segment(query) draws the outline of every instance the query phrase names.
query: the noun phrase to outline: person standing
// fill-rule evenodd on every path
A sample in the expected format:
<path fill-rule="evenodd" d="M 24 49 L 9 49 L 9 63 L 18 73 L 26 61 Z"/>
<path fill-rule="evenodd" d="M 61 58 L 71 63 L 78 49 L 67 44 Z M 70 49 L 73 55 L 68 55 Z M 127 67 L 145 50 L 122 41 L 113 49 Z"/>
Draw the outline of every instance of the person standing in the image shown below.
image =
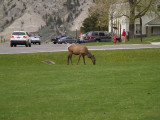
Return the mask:
<path fill-rule="evenodd" d="M 84 43 L 84 35 L 85 34 L 81 33 L 80 38 L 80 43 Z"/>
<path fill-rule="evenodd" d="M 126 36 L 126 32 L 124 28 L 122 34 L 122 42 L 125 43 Z"/>

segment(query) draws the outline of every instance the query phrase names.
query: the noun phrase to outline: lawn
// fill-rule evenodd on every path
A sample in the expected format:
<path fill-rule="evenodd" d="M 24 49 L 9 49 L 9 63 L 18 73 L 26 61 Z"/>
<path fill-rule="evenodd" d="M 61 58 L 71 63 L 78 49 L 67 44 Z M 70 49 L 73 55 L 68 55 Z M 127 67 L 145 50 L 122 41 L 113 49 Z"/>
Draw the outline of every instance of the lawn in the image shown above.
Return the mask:
<path fill-rule="evenodd" d="M 129 39 L 128 41 L 127 38 L 125 43 L 120 42 L 115 43 L 117 44 L 150 44 L 151 40 L 153 42 L 160 42 L 160 38 L 159 40 L 160 36 L 160 35 L 156 35 L 158 36 L 143 37 L 142 42 L 141 42 L 140 38 Z M 111 45 L 116 44 L 112 42 L 90 42 L 89 43 L 85 43 L 83 44 L 87 46 L 100 45 Z"/>
<path fill-rule="evenodd" d="M 74 65 L 67 65 L 67 52 L 34 53 L 24 54 L 20 54 L 0 55 L 0 120 L 159 120 L 160 118 L 160 66 L 160 49 L 137 49 L 133 50 L 115 50 L 95 51 L 91 51 L 96 57 L 96 65 L 92 65 L 91 61 L 86 57 L 86 65 L 83 65 L 83 62 L 81 58 L 80 65 L 75 65 L 79 56 L 73 56 L 73 61 Z M 45 60 L 51 60 L 55 62 L 55 65 L 49 65 L 41 62 Z"/>
<path fill-rule="evenodd" d="M 155 38 L 157 39 L 154 39 L 150 42 L 160 42 L 160 38 Z"/>

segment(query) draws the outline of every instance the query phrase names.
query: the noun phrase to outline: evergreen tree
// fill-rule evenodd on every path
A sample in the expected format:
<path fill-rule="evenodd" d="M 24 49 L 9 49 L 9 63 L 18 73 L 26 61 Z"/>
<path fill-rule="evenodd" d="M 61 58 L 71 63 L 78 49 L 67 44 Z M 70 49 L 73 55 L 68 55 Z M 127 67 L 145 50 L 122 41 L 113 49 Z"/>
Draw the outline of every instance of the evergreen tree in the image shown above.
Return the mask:
<path fill-rule="evenodd" d="M 64 7 L 65 5 L 70 12 L 74 7 L 72 3 L 72 0 L 67 0 L 65 4 L 64 3 Z"/>
<path fill-rule="evenodd" d="M 14 20 L 13 16 L 12 15 L 10 23 L 11 21 L 11 24 Z"/>
<path fill-rule="evenodd" d="M 77 6 L 80 6 L 80 4 L 79 0 L 77 0 Z"/>
<path fill-rule="evenodd" d="M 69 22 L 73 19 L 73 16 L 71 12 L 68 16 L 66 21 Z"/>
<path fill-rule="evenodd" d="M 9 20 L 7 19 L 5 23 L 6 25 L 9 24 Z"/>
<path fill-rule="evenodd" d="M 81 31 L 86 32 L 91 31 L 98 30 L 100 29 L 96 26 L 98 19 L 99 18 L 95 15 L 93 16 L 91 16 L 85 19 L 83 22 L 81 29 Z"/>
<path fill-rule="evenodd" d="M 60 26 L 62 23 L 62 21 L 60 17 L 58 16 L 56 24 Z"/>

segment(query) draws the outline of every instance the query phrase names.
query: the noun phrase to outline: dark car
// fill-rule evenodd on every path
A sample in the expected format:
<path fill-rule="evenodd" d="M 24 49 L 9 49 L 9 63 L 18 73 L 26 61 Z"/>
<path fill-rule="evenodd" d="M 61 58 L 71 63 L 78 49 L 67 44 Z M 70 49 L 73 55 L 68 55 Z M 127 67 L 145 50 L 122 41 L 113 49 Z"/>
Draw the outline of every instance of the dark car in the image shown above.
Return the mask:
<path fill-rule="evenodd" d="M 52 38 L 51 40 L 54 44 L 58 43 L 58 41 L 60 38 L 67 37 L 64 35 L 60 35 L 55 38 Z"/>
<path fill-rule="evenodd" d="M 90 31 L 92 32 L 87 32 L 85 35 L 85 42 L 108 42 L 112 40 L 111 37 L 110 33 L 106 31 Z"/>
<path fill-rule="evenodd" d="M 75 39 L 71 37 L 62 37 L 64 38 L 60 38 L 58 41 L 58 44 L 66 43 L 64 44 L 69 43 L 77 43 L 77 39 Z"/>
<path fill-rule="evenodd" d="M 53 42 L 53 44 L 56 40 L 56 38 L 54 36 L 52 39 L 51 37 L 51 42 Z"/>

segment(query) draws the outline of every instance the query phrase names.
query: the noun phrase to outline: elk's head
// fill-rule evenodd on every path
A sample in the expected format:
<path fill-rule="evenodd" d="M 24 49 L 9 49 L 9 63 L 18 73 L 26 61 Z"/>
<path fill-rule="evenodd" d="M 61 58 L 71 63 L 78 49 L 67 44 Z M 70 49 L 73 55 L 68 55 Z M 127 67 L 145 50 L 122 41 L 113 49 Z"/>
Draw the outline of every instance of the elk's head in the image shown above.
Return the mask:
<path fill-rule="evenodd" d="M 94 55 L 92 57 L 91 55 L 91 59 L 94 66 L 96 64 L 96 60 Z"/>

